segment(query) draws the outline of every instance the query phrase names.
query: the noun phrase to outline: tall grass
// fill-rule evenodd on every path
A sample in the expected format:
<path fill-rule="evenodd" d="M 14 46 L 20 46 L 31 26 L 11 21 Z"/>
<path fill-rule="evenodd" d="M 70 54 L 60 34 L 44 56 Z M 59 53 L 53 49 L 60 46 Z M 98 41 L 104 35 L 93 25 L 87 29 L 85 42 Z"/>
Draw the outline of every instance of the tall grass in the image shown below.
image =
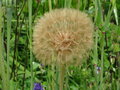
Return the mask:
<path fill-rule="evenodd" d="M 48 0 L 49 6 L 49 11 L 53 10 L 52 9 L 52 0 Z"/>
<path fill-rule="evenodd" d="M 10 79 L 10 66 L 9 68 L 10 64 L 9 65 L 10 57 L 10 47 L 11 49 L 10 45 L 11 47 L 10 43 L 11 29 L 11 25 L 12 17 L 12 13 L 10 8 L 7 8 L 7 78 L 8 82 L 7 80 L 8 84 L 7 87 L 10 88 L 9 84 L 10 85 L 9 81 Z"/>
<path fill-rule="evenodd" d="M 30 61 L 31 75 L 31 90 L 33 90 L 33 78 L 34 80 L 33 73 L 33 60 L 32 47 L 32 0 L 29 0 L 28 3 L 28 8 L 29 12 L 28 10 L 29 14 L 29 36 L 30 50 Z"/>
<path fill-rule="evenodd" d="M 7 82 L 5 70 L 4 58 L 4 54 L 3 51 L 4 53 L 3 48 L 3 36 L 2 32 L 3 22 L 3 15 L 4 11 L 1 5 L 1 1 L 0 4 L 0 14 L 1 12 L 0 17 L 0 69 L 1 67 L 0 73 L 2 80 L 2 86 L 3 90 L 7 90 L 9 88 L 5 86 L 7 85 Z"/>

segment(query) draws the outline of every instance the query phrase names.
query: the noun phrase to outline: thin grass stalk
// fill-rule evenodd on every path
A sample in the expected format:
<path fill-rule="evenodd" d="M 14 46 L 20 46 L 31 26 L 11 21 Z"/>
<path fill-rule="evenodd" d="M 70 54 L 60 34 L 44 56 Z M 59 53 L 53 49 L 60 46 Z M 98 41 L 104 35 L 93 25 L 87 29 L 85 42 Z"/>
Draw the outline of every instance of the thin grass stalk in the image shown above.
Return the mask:
<path fill-rule="evenodd" d="M 6 5 L 8 5 L 8 0 L 6 0 Z"/>
<path fill-rule="evenodd" d="M 103 84 L 104 86 L 103 81 L 103 72 L 104 60 L 104 48 L 105 44 L 104 41 L 105 43 L 104 38 L 105 37 L 103 33 L 102 37 L 101 46 L 101 67 L 100 80 L 100 90 L 103 90 Z"/>
<path fill-rule="evenodd" d="M 67 0 L 65 0 L 64 3 L 64 7 L 67 7 L 67 2 L 68 4 Z"/>
<path fill-rule="evenodd" d="M 66 8 L 70 8 L 72 0 L 65 0 L 64 3 L 64 7 Z"/>
<path fill-rule="evenodd" d="M 84 5 L 83 9 L 84 11 L 87 5 L 88 1 L 89 0 L 84 0 L 83 3 L 84 4 L 83 7 Z"/>
<path fill-rule="evenodd" d="M 50 66 L 48 66 L 47 73 L 47 90 L 52 90 L 52 86 L 51 81 L 52 83 L 51 78 L 51 73 Z"/>
<path fill-rule="evenodd" d="M 103 16 L 102 12 L 101 1 L 99 0 L 93 0 L 93 2 L 95 6 L 95 20 L 94 20 L 97 26 L 101 26 L 99 25 L 103 24 Z"/>
<path fill-rule="evenodd" d="M 59 79 L 59 90 L 65 90 L 63 89 L 64 87 L 64 82 L 65 72 L 66 68 L 65 70 L 65 65 L 60 65 L 59 70 L 60 68 L 59 72 L 60 70 Z"/>
<path fill-rule="evenodd" d="M 48 0 L 49 6 L 49 11 L 53 10 L 52 9 L 52 1 L 50 0 Z"/>
<path fill-rule="evenodd" d="M 98 27 L 102 27 L 101 26 L 103 23 L 103 16 L 102 12 L 101 1 L 99 0 L 94 0 L 96 1 L 93 0 L 93 2 L 95 6 L 95 20 L 94 21 Z M 101 67 L 100 80 L 100 88 L 98 89 L 102 90 L 103 88 L 103 62 L 104 48 L 104 37 L 102 37 L 101 48 Z M 98 85 L 98 80 L 97 81 L 97 85 Z M 97 76 L 95 77 L 98 79 Z M 97 86 L 96 87 L 97 90 Z M 96 53 L 97 53 L 97 52 L 96 51 Z"/>
<path fill-rule="evenodd" d="M 13 0 L 13 5 L 15 6 L 17 0 Z"/>
<path fill-rule="evenodd" d="M 98 30 L 96 30 L 95 35 L 95 45 L 94 52 L 94 56 L 95 64 L 98 64 Z"/>
<path fill-rule="evenodd" d="M 19 20 L 19 16 L 17 15 L 18 11 L 18 6 L 17 8 L 18 4 L 17 1 L 15 4 L 16 8 L 15 9 L 16 17 L 16 21 L 15 34 L 14 47 L 14 52 L 12 64 L 12 69 L 11 78 L 13 75 L 13 79 L 14 81 L 17 77 L 16 76 L 16 72 L 14 72 L 18 69 L 16 69 L 16 65 L 15 65 L 17 61 L 17 56 L 18 52 L 17 47 L 18 38 L 17 40 L 18 36 L 18 32 L 17 34 L 18 30 L 18 26 Z"/>
<path fill-rule="evenodd" d="M 120 66 L 118 69 L 118 77 L 119 75 L 118 80 L 118 85 L 117 83 L 118 87 L 118 90 L 120 90 Z M 119 55 L 119 59 L 120 61 L 120 57 Z"/>
<path fill-rule="evenodd" d="M 111 0 L 112 5 L 115 18 L 116 23 L 118 26 L 118 17 L 116 4 L 116 0 Z"/>
<path fill-rule="evenodd" d="M 112 12 L 113 8 L 109 9 L 108 13 L 105 19 L 104 26 L 105 30 L 109 30 L 108 29 L 110 25 L 110 23 Z"/>
<path fill-rule="evenodd" d="M 2 31 L 2 22 L 3 24 L 2 20 L 3 22 L 2 18 L 3 14 L 3 10 L 1 6 L 1 1 L 0 4 L 0 14 L 1 12 L 0 19 L 0 70 L 1 68 L 0 73 L 2 80 L 2 90 L 8 90 L 8 87 L 6 87 L 7 83 L 6 78 L 5 68 L 4 63 L 3 48 L 3 44 Z"/>
<path fill-rule="evenodd" d="M 66 1 L 62 0 L 58 0 L 58 4 L 60 4 L 58 6 L 62 8 L 64 8 L 64 2 Z"/>
<path fill-rule="evenodd" d="M 118 80 L 117 89 L 120 90 L 120 79 Z M 120 76 L 120 75 L 119 74 L 119 76 Z"/>
<path fill-rule="evenodd" d="M 29 35 L 30 47 L 30 62 L 31 76 L 31 89 L 29 90 L 33 90 L 33 63 L 32 65 L 33 60 L 32 47 L 32 0 L 29 0 L 28 3 L 28 7 L 29 11 L 28 9 L 29 13 L 29 33 L 30 37 Z"/>
<path fill-rule="evenodd" d="M 78 2 L 77 4 L 77 8 L 79 11 L 80 5 L 80 0 L 76 1 Z"/>
<path fill-rule="evenodd" d="M 53 1 L 55 6 L 58 4 L 58 0 L 55 0 Z"/>
<path fill-rule="evenodd" d="M 95 35 L 95 40 L 94 53 L 94 64 L 97 65 L 98 63 L 98 30 L 96 30 Z M 96 66 L 94 71 L 95 71 L 96 84 L 95 88 L 96 86 L 96 90 L 98 90 L 98 75 L 96 73 Z"/>
<path fill-rule="evenodd" d="M 11 8 L 7 8 L 7 86 L 9 89 L 10 85 L 9 81 L 10 79 L 10 69 L 9 64 L 10 66 L 9 62 L 10 58 L 10 43 L 11 29 L 11 25 L 12 15 Z"/>

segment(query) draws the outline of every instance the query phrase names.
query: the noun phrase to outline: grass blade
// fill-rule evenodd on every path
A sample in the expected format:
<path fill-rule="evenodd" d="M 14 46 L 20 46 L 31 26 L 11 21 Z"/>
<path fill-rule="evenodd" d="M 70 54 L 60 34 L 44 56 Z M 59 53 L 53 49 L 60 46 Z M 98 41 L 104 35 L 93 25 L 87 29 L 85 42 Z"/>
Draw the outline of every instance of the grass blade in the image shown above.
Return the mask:
<path fill-rule="evenodd" d="M 11 30 L 11 26 L 12 16 L 12 12 L 11 8 L 7 8 L 7 81 L 8 85 L 7 86 L 9 89 L 10 85 L 9 87 L 10 83 L 9 84 L 10 76 L 10 69 L 9 64 L 10 66 L 9 62 L 10 58 L 10 42 Z"/>
<path fill-rule="evenodd" d="M 28 3 L 28 7 L 29 11 L 28 9 L 29 13 L 29 32 L 30 36 L 29 34 L 30 38 L 29 36 L 30 41 L 29 39 L 30 43 L 30 61 L 31 75 L 31 90 L 33 90 L 33 63 L 32 65 L 33 60 L 32 47 L 32 0 L 29 0 Z"/>

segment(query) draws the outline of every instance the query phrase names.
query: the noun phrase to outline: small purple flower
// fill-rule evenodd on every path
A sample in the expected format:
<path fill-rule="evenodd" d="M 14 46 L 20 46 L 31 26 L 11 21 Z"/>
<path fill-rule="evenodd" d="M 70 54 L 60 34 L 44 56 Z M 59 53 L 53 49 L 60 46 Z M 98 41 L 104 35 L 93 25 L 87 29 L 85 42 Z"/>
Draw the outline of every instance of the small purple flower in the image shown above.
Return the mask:
<path fill-rule="evenodd" d="M 101 70 L 101 67 L 96 67 L 97 72 L 96 72 L 98 75 Z"/>
<path fill-rule="evenodd" d="M 99 72 L 101 69 L 101 67 L 96 67 L 96 68 Z"/>
<path fill-rule="evenodd" d="M 44 64 L 39 64 L 43 67 L 44 67 Z"/>
<path fill-rule="evenodd" d="M 44 90 L 41 84 L 39 83 L 34 83 L 34 90 Z"/>

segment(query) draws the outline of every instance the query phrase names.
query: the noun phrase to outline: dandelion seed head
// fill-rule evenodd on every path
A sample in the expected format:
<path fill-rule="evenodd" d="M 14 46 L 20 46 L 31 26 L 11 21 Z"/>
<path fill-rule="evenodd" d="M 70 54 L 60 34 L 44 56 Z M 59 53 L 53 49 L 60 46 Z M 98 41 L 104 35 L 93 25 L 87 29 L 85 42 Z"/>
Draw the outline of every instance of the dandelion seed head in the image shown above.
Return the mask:
<path fill-rule="evenodd" d="M 33 51 L 37 59 L 41 61 L 42 63 L 47 64 L 52 64 L 56 63 L 65 64 L 78 64 L 82 62 L 82 59 L 88 55 L 88 51 L 92 48 L 93 42 L 93 30 L 94 30 L 92 21 L 91 20 L 88 16 L 88 15 L 84 13 L 74 9 L 70 9 L 64 8 L 66 9 L 56 9 L 49 12 L 44 15 L 38 22 L 35 26 L 33 37 Z M 53 60 L 53 56 L 55 57 L 59 57 L 59 59 Z"/>

